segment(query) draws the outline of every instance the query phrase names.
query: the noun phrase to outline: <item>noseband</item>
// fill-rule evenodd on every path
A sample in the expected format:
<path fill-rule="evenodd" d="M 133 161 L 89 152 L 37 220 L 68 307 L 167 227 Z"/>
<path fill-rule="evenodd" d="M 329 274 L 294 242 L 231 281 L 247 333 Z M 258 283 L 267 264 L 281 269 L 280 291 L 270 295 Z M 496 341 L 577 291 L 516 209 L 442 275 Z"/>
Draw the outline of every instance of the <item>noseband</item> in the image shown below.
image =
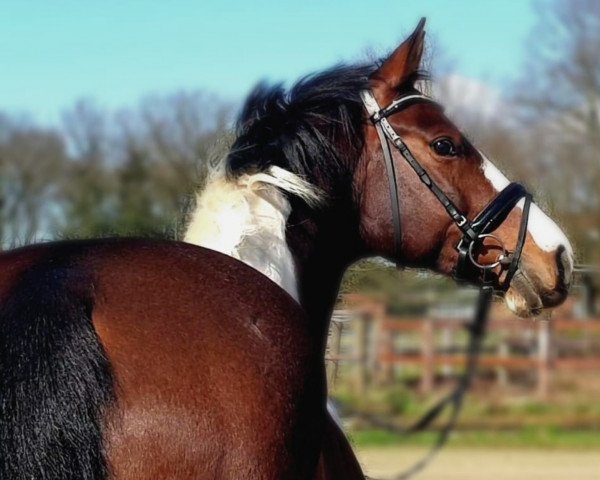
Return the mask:
<path fill-rule="evenodd" d="M 505 267 L 507 272 L 502 284 L 498 281 L 494 287 L 502 293 L 507 290 L 518 268 L 525 241 L 532 195 L 519 183 L 511 183 L 496 196 L 474 219 L 470 220 L 439 187 L 413 155 L 405 143 L 388 121 L 388 117 L 413 104 L 420 102 L 435 103 L 431 98 L 420 94 L 410 94 L 394 101 L 382 110 L 371 91 L 365 90 L 360 93 L 371 122 L 377 131 L 384 155 L 389 185 L 394 232 L 394 242 L 395 258 L 401 258 L 402 238 L 400 207 L 396 169 L 393 160 L 390 144 L 393 144 L 410 166 L 442 205 L 463 236 L 457 245 L 458 259 L 454 271 L 454 276 L 458 281 L 475 283 L 479 278 L 485 283 L 491 283 L 486 273 L 499 266 Z M 521 199 L 525 199 L 516 248 L 512 251 L 507 250 L 502 241 L 492 233 L 502 224 Z M 497 242 L 502 251 L 497 260 L 490 264 L 480 264 L 476 258 L 476 251 L 487 237 Z"/>

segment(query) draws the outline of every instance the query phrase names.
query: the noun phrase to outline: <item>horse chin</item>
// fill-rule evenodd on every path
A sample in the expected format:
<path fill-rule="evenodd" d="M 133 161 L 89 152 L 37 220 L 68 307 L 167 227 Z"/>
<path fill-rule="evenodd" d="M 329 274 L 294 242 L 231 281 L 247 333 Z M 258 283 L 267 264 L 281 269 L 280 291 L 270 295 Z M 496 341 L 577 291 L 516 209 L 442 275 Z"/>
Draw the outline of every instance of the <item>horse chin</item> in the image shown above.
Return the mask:
<path fill-rule="evenodd" d="M 505 302 L 509 310 L 519 317 L 528 318 L 540 315 L 543 309 L 543 303 L 533 284 L 522 270 L 518 270 L 512 280 L 509 288 L 505 295 Z"/>

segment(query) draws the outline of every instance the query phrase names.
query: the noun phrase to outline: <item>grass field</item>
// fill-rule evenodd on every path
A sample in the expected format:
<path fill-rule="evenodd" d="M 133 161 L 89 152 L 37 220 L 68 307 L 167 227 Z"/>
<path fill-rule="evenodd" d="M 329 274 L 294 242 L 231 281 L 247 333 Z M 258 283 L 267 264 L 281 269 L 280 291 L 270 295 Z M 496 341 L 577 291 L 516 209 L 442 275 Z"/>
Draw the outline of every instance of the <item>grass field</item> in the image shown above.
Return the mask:
<path fill-rule="evenodd" d="M 532 449 L 584 451 L 595 451 L 600 453 L 600 430 L 578 431 L 565 430 L 555 427 L 527 427 L 516 430 L 504 431 L 462 431 L 454 432 L 447 445 L 452 448 L 497 449 L 495 448 L 525 450 Z M 437 440 L 437 434 L 433 432 L 427 432 L 407 437 L 401 436 L 378 430 L 361 430 L 354 432 L 349 432 L 349 437 L 356 448 L 373 448 L 382 447 L 419 448 L 431 445 Z M 597 478 L 600 480 L 600 471 Z"/>
<path fill-rule="evenodd" d="M 416 478 L 420 480 L 594 480 L 600 479 L 600 449 L 583 451 L 569 450 L 549 450 L 531 449 L 521 450 L 509 448 L 450 448 L 441 452 L 431 465 Z M 427 452 L 426 448 L 405 447 L 379 447 L 357 448 L 357 453 L 366 474 L 373 478 L 377 478 L 382 480 L 391 478 L 410 466 Z"/>

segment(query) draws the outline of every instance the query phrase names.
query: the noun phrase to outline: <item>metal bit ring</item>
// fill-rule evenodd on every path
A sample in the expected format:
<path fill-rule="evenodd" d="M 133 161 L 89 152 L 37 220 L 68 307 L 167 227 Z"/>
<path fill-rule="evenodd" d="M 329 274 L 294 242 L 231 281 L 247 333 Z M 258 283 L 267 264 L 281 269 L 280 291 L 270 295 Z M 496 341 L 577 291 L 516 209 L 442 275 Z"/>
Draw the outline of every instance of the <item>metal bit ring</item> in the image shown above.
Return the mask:
<path fill-rule="evenodd" d="M 485 270 L 489 270 L 495 268 L 501 264 L 503 258 L 507 257 L 508 252 L 503 243 L 498 237 L 492 234 L 479 234 L 477 241 L 471 242 L 468 249 L 468 254 L 469 258 L 474 265 L 481 269 Z M 475 245 L 480 243 L 482 243 L 478 241 L 485 238 L 490 238 L 494 239 L 502 250 L 502 254 L 498 256 L 498 260 L 497 261 L 487 265 L 481 264 L 474 258 L 473 250 Z"/>

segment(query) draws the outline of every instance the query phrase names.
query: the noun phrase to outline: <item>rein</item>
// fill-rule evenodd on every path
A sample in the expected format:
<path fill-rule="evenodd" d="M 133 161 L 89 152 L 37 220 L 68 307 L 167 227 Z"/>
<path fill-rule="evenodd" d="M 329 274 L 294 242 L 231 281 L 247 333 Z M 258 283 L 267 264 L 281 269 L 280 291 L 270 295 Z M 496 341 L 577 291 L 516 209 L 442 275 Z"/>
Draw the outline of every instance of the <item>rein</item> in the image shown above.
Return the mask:
<path fill-rule="evenodd" d="M 467 357 L 465 369 L 453 391 L 439 401 L 424 414 L 417 422 L 406 428 L 395 426 L 375 416 L 362 412 L 352 411 L 354 415 L 377 427 L 397 435 L 411 435 L 427 429 L 445 410 L 450 409 L 450 413 L 435 442 L 426 455 L 406 470 L 393 478 L 393 480 L 408 480 L 427 467 L 445 445 L 457 422 L 461 412 L 466 394 L 469 389 L 476 374 L 479 355 L 485 336 L 489 311 L 494 291 L 490 285 L 481 287 L 477 302 L 477 308 L 473 321 L 468 325 L 469 341 L 466 353 Z"/>
<path fill-rule="evenodd" d="M 360 93 L 370 120 L 376 129 L 382 148 L 388 177 L 394 235 L 394 251 L 397 261 L 401 260 L 402 244 L 401 216 L 397 175 L 393 159 L 391 145 L 397 149 L 405 160 L 442 205 L 463 236 L 457 245 L 458 260 L 454 270 L 454 278 L 460 282 L 481 283 L 475 316 L 468 328 L 469 340 L 465 370 L 454 390 L 435 405 L 419 420 L 407 429 L 396 428 L 368 414 L 354 413 L 375 425 L 399 434 L 410 434 L 423 430 L 432 424 L 447 408 L 451 409 L 448 420 L 443 427 L 436 442 L 426 456 L 393 480 L 407 480 L 426 467 L 445 444 L 459 417 L 466 393 L 471 385 L 477 369 L 478 360 L 486 330 L 489 311 L 494 293 L 505 294 L 518 268 L 526 237 L 532 195 L 521 184 L 511 183 L 503 190 L 472 220 L 444 193 L 426 171 L 388 121 L 388 117 L 417 102 L 436 103 L 430 98 L 421 94 L 412 94 L 399 98 L 381 110 L 371 90 L 366 90 Z M 509 251 L 501 240 L 493 233 L 505 220 L 521 199 L 524 199 L 523 211 L 515 250 Z M 475 248 L 482 245 L 485 238 L 491 238 L 500 244 L 503 253 L 492 264 L 480 264 L 475 257 Z M 503 282 L 493 282 L 487 275 L 491 270 L 499 266 L 507 271 Z"/>

